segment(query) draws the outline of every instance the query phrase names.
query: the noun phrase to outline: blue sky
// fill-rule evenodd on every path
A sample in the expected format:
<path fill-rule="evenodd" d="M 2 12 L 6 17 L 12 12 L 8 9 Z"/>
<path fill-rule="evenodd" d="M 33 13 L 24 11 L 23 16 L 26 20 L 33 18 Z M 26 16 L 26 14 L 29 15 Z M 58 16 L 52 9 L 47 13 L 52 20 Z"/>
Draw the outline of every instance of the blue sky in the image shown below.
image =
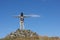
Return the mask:
<path fill-rule="evenodd" d="M 60 0 L 0 0 L 0 38 L 4 37 L 10 33 L 18 29 L 19 27 L 19 19 L 18 18 L 14 18 L 13 15 L 18 15 L 22 12 L 25 12 L 23 13 L 28 15 L 31 14 L 37 14 L 41 16 L 40 18 L 26 18 L 24 22 L 25 22 L 24 26 L 25 24 L 25 29 L 29 29 L 33 31 L 38 33 L 39 35 L 44 36 L 59 36 L 60 38 Z"/>

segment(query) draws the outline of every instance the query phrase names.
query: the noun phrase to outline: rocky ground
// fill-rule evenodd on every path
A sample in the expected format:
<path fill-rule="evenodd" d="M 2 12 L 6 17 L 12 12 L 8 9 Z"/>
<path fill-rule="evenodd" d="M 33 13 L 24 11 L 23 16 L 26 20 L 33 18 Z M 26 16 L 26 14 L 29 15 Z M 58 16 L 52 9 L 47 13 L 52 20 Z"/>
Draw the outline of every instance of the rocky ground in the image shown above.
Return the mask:
<path fill-rule="evenodd" d="M 18 29 L 14 32 L 12 32 L 4 38 L 2 39 L 0 39 L 1 40 L 60 40 L 60 38 L 58 37 L 54 37 L 42 36 L 39 35 L 35 32 L 30 31 L 32 30 L 22 30 Z"/>

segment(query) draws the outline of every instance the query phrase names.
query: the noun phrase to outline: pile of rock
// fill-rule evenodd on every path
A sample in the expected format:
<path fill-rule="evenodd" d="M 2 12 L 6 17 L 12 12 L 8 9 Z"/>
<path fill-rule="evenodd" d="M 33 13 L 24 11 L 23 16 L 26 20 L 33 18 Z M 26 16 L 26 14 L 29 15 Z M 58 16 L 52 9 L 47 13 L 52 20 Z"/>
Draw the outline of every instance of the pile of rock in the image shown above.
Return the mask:
<path fill-rule="evenodd" d="M 9 34 L 8 36 L 11 37 L 28 37 L 39 36 L 35 33 L 37 32 L 33 32 L 30 30 L 21 30 L 20 29 L 16 30 L 16 31 Z"/>

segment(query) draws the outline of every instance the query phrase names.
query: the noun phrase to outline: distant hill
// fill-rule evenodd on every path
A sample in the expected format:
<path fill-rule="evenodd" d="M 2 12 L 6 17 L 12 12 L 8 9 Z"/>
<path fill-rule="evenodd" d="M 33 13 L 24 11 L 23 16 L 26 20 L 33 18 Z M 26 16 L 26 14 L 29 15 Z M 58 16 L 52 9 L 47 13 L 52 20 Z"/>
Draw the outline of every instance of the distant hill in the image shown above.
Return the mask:
<path fill-rule="evenodd" d="M 32 30 L 22 30 L 18 29 L 14 32 L 12 32 L 4 38 L 0 40 L 60 40 L 60 38 L 58 37 L 54 37 L 42 36 L 39 35 L 35 32 L 30 31 Z"/>
<path fill-rule="evenodd" d="M 4 40 L 2 39 L 0 39 L 0 40 Z"/>

